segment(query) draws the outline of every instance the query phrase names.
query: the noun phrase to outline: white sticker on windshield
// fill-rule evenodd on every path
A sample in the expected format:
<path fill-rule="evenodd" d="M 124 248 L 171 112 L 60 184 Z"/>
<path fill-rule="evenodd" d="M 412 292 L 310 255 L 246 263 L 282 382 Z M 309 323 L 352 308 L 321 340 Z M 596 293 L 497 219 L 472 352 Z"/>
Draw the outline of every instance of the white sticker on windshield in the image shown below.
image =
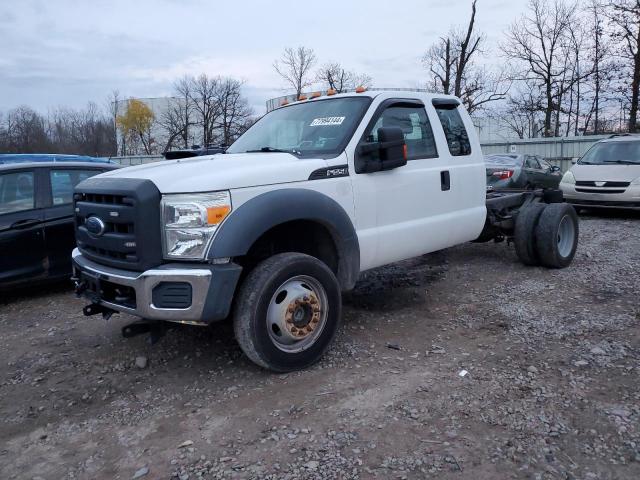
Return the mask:
<path fill-rule="evenodd" d="M 335 117 L 328 117 L 316 118 L 311 122 L 310 126 L 333 126 L 342 124 L 346 117 L 342 116 L 337 116 Z"/>

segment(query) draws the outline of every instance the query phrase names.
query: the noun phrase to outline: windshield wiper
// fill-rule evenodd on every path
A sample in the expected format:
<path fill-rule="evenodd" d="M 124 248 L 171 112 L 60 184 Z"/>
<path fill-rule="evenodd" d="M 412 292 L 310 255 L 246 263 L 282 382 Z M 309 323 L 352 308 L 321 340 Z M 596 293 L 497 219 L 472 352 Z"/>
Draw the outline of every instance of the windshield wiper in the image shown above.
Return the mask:
<path fill-rule="evenodd" d="M 254 150 L 247 150 L 246 153 L 291 153 L 296 155 L 300 155 L 300 151 L 293 149 L 286 150 L 284 149 L 280 149 L 268 146 L 267 146 Z"/>
<path fill-rule="evenodd" d="M 639 165 L 640 163 L 628 160 L 604 160 L 604 163 L 612 163 L 628 165 Z"/>

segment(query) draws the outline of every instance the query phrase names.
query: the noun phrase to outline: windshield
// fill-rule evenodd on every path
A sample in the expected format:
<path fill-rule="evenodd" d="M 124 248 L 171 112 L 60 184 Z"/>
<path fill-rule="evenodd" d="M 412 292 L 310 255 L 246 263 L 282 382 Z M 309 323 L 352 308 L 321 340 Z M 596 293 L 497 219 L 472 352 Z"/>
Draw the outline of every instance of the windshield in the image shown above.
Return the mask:
<path fill-rule="evenodd" d="M 508 155 L 489 155 L 485 157 L 485 163 L 490 164 L 500 165 L 517 166 L 522 166 L 522 157 L 516 156 L 517 155 L 512 156 Z"/>
<path fill-rule="evenodd" d="M 625 164 L 640 165 L 640 141 L 614 141 L 612 142 L 604 142 L 595 144 L 578 162 L 578 164 L 595 164 L 599 165 L 606 164 Z"/>
<path fill-rule="evenodd" d="M 267 114 L 248 130 L 227 150 L 228 154 L 251 152 L 264 152 L 285 151 L 300 157 L 312 157 L 330 158 L 338 155 L 343 151 L 371 101 L 370 97 L 344 97 L 331 99 L 310 101 L 278 109 Z"/>

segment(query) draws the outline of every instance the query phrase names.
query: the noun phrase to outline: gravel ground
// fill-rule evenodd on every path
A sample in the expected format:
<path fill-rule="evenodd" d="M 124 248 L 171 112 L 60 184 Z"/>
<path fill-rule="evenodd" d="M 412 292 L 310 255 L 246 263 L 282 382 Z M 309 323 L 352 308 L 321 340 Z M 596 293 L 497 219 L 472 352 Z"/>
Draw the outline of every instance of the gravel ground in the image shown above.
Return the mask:
<path fill-rule="evenodd" d="M 109 322 L 81 316 L 82 303 L 64 286 L 44 288 L 3 298 L 0 313 L 0 479 L 171 479 L 226 478 L 271 479 L 426 479 L 640 479 L 640 304 L 640 215 L 603 214 L 581 217 L 581 241 L 574 264 L 569 269 L 552 271 L 521 266 L 507 244 L 469 244 L 365 273 L 355 291 L 345 296 L 344 322 L 334 347 L 319 364 L 304 372 L 278 376 L 258 369 L 243 357 L 226 322 L 207 329 L 187 327 L 174 330 L 153 347 L 142 337 L 122 339 L 119 329 L 133 319 L 115 315 Z"/>

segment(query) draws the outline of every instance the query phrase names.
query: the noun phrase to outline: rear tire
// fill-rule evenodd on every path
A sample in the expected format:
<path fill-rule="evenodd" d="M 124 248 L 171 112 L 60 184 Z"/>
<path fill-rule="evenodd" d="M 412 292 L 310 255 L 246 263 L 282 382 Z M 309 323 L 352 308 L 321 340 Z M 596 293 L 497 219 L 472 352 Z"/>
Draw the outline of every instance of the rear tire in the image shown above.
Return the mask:
<path fill-rule="evenodd" d="M 540 264 L 536 248 L 536 240 L 535 233 L 539 218 L 545 209 L 545 205 L 538 203 L 533 203 L 519 211 L 515 224 L 514 241 L 516 253 L 521 262 L 526 265 L 533 266 Z"/>
<path fill-rule="evenodd" d="M 327 265 L 314 257 L 298 253 L 285 253 L 272 256 L 255 267 L 249 274 L 241 286 L 234 309 L 234 332 L 242 351 L 255 363 L 264 368 L 277 372 L 287 372 L 306 368 L 319 360 L 333 340 L 341 319 L 341 294 L 337 279 Z"/>
<path fill-rule="evenodd" d="M 542 265 L 549 268 L 564 268 L 570 265 L 575 255 L 577 247 L 579 234 L 579 226 L 577 214 L 573 206 L 565 203 L 548 204 L 540 217 L 535 233 L 537 254 Z"/>

